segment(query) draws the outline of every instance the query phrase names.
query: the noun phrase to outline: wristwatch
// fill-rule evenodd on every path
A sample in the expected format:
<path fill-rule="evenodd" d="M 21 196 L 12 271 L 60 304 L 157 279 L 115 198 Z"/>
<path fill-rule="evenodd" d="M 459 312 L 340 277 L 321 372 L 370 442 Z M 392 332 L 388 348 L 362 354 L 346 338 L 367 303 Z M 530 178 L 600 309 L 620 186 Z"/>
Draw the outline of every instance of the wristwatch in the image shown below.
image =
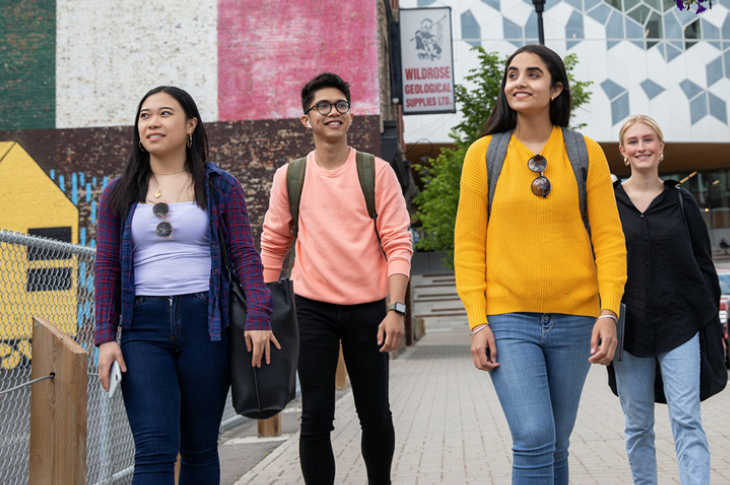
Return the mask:
<path fill-rule="evenodd" d="M 391 303 L 388 307 L 388 311 L 393 311 L 399 314 L 404 316 L 406 313 L 406 305 L 403 303 L 397 302 L 393 302 L 395 303 Z"/>

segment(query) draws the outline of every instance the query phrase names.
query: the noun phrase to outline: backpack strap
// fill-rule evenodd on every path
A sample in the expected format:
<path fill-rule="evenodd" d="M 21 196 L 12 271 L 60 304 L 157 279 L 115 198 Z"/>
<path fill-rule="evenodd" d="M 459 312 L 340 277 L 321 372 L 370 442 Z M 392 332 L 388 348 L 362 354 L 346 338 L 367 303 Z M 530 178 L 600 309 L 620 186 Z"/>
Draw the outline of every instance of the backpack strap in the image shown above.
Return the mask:
<path fill-rule="evenodd" d="M 366 204 L 369 217 L 373 220 L 374 230 L 383 254 L 387 262 L 387 256 L 383 249 L 381 240 L 377 226 L 377 220 L 378 216 L 375 205 L 375 159 L 374 155 L 367 153 L 358 151 L 356 154 L 356 163 L 358 178 Z"/>
<path fill-rule="evenodd" d="M 376 220 L 378 215 L 375 206 L 375 160 L 374 155 L 367 153 L 358 151 L 356 154 L 356 164 L 358 177 L 362 192 L 364 196 L 368 212 L 370 218 Z"/>
<path fill-rule="evenodd" d="M 290 230 L 292 235 L 296 240 L 298 233 L 298 229 L 299 209 L 304 180 L 306 169 L 306 158 L 300 158 L 288 164 L 286 178 L 290 211 L 292 218 L 292 224 Z"/>
<path fill-rule="evenodd" d="M 589 164 L 587 149 L 583 135 L 575 131 L 562 128 L 564 143 L 577 183 L 579 199 L 579 207 L 582 220 L 590 238 L 591 232 L 587 215 L 586 192 L 587 173 Z M 491 208 L 495 190 L 512 134 L 512 130 L 493 134 L 488 147 L 486 157 L 488 180 L 488 219 L 491 214 Z"/>
<path fill-rule="evenodd" d="M 387 262 L 387 256 L 382 247 L 382 242 L 377 227 L 377 214 L 375 206 L 375 155 L 363 152 L 356 152 L 356 159 L 357 175 L 366 204 L 369 217 L 373 220 L 375 233 Z M 291 233 L 296 241 L 298 234 L 299 210 L 306 169 L 306 157 L 294 160 L 288 164 L 286 178 L 290 211 L 292 218 Z M 295 241 L 292 245 L 292 253 L 290 257 L 289 274 L 293 265 Z"/>
<path fill-rule="evenodd" d="M 486 155 L 486 159 L 488 179 L 488 219 L 491 214 L 491 207 L 497 183 L 503 164 L 512 134 L 512 130 L 493 134 L 488 147 Z"/>
<path fill-rule="evenodd" d="M 306 169 L 306 158 L 299 158 L 294 161 L 289 163 L 287 167 L 286 180 L 290 212 L 292 217 L 292 221 L 290 231 L 293 237 L 292 243 L 290 247 L 288 267 L 285 274 L 285 278 L 290 278 L 293 268 L 294 261 L 296 256 L 295 251 L 296 241 L 298 234 L 299 210 L 301 197 Z"/>
<path fill-rule="evenodd" d="M 565 145 L 569 160 L 573 169 L 578 187 L 579 202 L 579 206 L 582 219 L 590 238 L 591 232 L 587 214 L 586 191 L 587 174 L 589 163 L 587 148 L 584 137 L 581 133 L 562 127 L 562 131 Z"/>

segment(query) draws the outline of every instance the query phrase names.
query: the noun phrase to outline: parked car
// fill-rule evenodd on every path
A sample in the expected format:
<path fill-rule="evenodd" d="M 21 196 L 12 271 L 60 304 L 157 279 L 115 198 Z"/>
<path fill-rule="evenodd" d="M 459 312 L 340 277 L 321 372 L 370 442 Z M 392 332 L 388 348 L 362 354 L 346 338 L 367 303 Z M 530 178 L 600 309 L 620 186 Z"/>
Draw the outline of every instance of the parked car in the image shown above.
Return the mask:
<path fill-rule="evenodd" d="M 728 299 L 730 299 L 730 268 L 717 268 L 717 272 L 721 289 L 721 296 L 719 310 L 719 314 L 720 320 L 724 328 L 724 339 L 726 346 L 726 366 L 730 369 L 730 346 L 728 340 Z"/>

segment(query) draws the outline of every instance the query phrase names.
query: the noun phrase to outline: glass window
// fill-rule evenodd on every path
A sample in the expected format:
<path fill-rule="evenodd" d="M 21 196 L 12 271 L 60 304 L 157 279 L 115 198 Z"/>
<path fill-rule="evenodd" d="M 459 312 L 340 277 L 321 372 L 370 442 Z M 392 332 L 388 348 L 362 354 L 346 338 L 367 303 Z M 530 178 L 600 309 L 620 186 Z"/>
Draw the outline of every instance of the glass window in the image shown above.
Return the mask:
<path fill-rule="evenodd" d="M 648 18 L 650 13 L 650 9 L 644 5 L 641 5 L 636 8 L 632 10 L 628 13 L 629 16 L 638 22 L 643 25 Z"/>
<path fill-rule="evenodd" d="M 661 6 L 662 0 L 644 0 L 644 3 L 650 6 L 659 11 L 661 11 Z"/>
<path fill-rule="evenodd" d="M 684 30 L 685 44 L 685 49 L 689 49 L 691 47 L 696 44 L 696 39 L 700 39 L 701 37 L 700 20 L 698 19 L 686 26 Z"/>
<path fill-rule="evenodd" d="M 670 179 L 682 181 L 681 186 L 691 192 L 695 198 L 702 212 L 714 245 L 718 244 L 713 236 L 713 230 L 730 228 L 730 192 L 729 187 L 730 171 L 726 170 L 716 170 L 718 171 L 699 172 L 660 173 L 660 177 L 665 180 Z"/>
<path fill-rule="evenodd" d="M 663 37 L 661 16 L 657 12 L 652 12 L 646 24 L 646 28 L 645 33 L 647 40 L 647 44 L 649 48 L 657 44 L 660 41 L 657 39 L 662 39 Z"/>

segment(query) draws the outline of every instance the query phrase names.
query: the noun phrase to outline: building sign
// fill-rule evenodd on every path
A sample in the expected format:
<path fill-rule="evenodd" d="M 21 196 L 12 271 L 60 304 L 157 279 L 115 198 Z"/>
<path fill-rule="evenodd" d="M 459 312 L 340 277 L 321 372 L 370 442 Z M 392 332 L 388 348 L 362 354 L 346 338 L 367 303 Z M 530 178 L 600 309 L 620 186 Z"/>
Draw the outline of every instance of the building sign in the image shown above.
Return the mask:
<path fill-rule="evenodd" d="M 439 7 L 436 8 L 400 9 L 400 26 L 404 114 L 418 114 L 451 113 L 455 112 L 451 17 L 451 7 Z"/>

